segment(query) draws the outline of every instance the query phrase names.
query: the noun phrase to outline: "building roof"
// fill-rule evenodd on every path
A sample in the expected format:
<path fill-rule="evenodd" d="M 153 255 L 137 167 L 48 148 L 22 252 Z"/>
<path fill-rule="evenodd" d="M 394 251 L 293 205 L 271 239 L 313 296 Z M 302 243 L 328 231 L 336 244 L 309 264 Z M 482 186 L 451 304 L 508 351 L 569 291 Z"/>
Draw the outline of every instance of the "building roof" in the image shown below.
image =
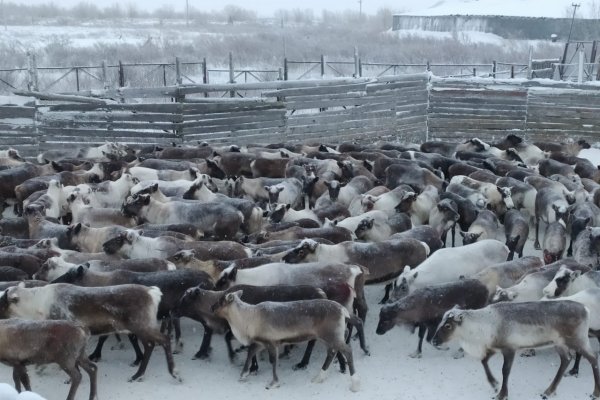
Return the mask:
<path fill-rule="evenodd" d="M 573 9 L 571 0 L 420 0 L 419 6 L 415 6 L 406 12 L 398 13 L 398 15 L 427 16 L 458 15 L 501 16 L 512 16 L 558 18 L 570 18 L 572 14 Z M 594 0 L 577 0 L 577 3 L 582 5 L 577 9 L 576 18 L 600 18 L 600 10 L 597 9 L 594 16 Z"/>

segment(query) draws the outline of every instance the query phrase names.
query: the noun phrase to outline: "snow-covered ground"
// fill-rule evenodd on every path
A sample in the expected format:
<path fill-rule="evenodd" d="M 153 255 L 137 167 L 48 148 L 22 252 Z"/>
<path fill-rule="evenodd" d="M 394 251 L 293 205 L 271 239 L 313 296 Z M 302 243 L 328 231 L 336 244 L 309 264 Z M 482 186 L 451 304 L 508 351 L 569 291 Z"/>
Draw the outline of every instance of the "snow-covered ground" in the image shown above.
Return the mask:
<path fill-rule="evenodd" d="M 361 382 L 361 389 L 357 394 L 349 391 L 349 376 L 339 373 L 335 364 L 331 367 L 326 381 L 321 384 L 311 383 L 311 379 L 317 374 L 324 359 L 323 345 L 317 345 L 310 366 L 305 371 L 293 371 L 291 366 L 301 359 L 303 345 L 294 350 L 290 359 L 281 359 L 278 367 L 281 388 L 269 390 L 264 389 L 271 377 L 271 369 L 266 359 L 260 360 L 260 369 L 257 376 L 250 376 L 246 382 L 238 382 L 243 355 L 239 354 L 235 364 L 230 364 L 227 358 L 223 337 L 213 337 L 211 361 L 191 360 L 192 356 L 199 348 L 203 331 L 201 325 L 187 319 L 183 321 L 183 334 L 185 345 L 182 353 L 174 356 L 177 367 L 184 380 L 180 384 L 168 375 L 162 349 L 156 348 L 143 382 L 128 383 L 127 379 L 136 371 L 128 365 L 133 359 L 133 352 L 128 345 L 124 350 L 109 350 L 115 342 L 113 338 L 108 340 L 98 372 L 99 398 L 109 400 L 194 399 L 208 397 L 212 399 L 230 399 L 241 398 L 302 400 L 326 397 L 331 400 L 354 399 L 411 400 L 441 398 L 446 400 L 491 399 L 494 393 L 486 381 L 480 362 L 467 356 L 461 359 L 454 359 L 455 344 L 447 351 L 439 351 L 428 344 L 424 345 L 422 359 L 413 359 L 407 356 L 416 349 L 417 337 L 402 328 L 395 328 L 381 337 L 375 334 L 380 306 L 376 303 L 383 294 L 382 286 L 370 286 L 366 289 L 370 309 L 365 329 L 372 356 L 364 356 L 356 341 L 352 343 L 356 366 Z M 538 356 L 528 358 L 516 357 L 509 385 L 510 399 L 535 399 L 549 385 L 558 367 L 559 358 L 552 349 L 538 351 Z M 30 367 L 32 388 L 49 400 L 60 400 L 66 397 L 68 385 L 63 384 L 67 375 L 55 367 L 47 368 L 41 377 Z M 565 377 L 559 386 L 555 400 L 587 399 L 594 385 L 589 364 L 582 360 L 579 378 Z M 502 355 L 496 355 L 489 364 L 497 378 L 501 377 Z M 89 382 L 84 372 L 84 377 L 76 399 L 88 399 Z M 0 382 L 12 382 L 10 369 L 0 365 Z M 541 255 L 538 251 L 533 250 L 530 239 L 524 255 Z M 592 345 L 597 349 L 597 342 L 593 340 Z"/>
<path fill-rule="evenodd" d="M 425 0 L 417 4 L 413 3 L 404 15 L 434 16 L 441 15 L 494 15 L 555 18 L 564 18 L 570 15 L 572 11 L 571 2 L 562 0 Z M 578 11 L 577 18 L 586 18 L 595 5 L 594 0 L 583 0 L 577 2 L 581 7 Z"/>

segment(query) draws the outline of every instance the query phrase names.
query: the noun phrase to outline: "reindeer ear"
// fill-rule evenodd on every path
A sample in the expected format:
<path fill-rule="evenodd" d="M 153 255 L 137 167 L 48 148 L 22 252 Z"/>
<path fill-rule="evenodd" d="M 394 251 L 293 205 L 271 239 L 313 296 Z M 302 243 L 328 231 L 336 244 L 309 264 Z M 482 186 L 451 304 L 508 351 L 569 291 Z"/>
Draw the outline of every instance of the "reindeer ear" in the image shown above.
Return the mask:
<path fill-rule="evenodd" d="M 73 231 L 76 235 L 77 234 L 81 231 L 82 224 L 80 223 L 78 223 L 74 226 Z"/>
<path fill-rule="evenodd" d="M 135 233 L 132 231 L 127 231 L 124 237 L 129 243 L 132 243 L 135 237 Z"/>
<path fill-rule="evenodd" d="M 79 265 L 77 268 L 76 274 L 78 277 L 82 277 L 84 275 L 85 271 L 85 267 L 83 265 Z"/>

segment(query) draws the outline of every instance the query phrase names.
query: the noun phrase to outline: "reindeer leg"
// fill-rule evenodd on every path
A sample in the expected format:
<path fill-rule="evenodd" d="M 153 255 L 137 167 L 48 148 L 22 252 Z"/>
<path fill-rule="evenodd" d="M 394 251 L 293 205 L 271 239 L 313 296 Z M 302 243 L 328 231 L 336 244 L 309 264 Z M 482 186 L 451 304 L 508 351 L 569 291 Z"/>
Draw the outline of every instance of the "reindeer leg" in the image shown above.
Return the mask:
<path fill-rule="evenodd" d="M 384 304 L 388 302 L 390 293 L 393 288 L 393 283 L 387 283 L 385 287 L 385 293 L 384 297 L 380 300 L 379 304 Z"/>
<path fill-rule="evenodd" d="M 494 352 L 488 352 L 482 360 L 482 364 L 486 375 L 486 377 L 491 386 L 496 390 L 497 390 L 498 383 L 497 381 L 491 372 L 491 371 L 488 364 L 489 359 L 493 356 Z"/>
<path fill-rule="evenodd" d="M 301 361 L 297 364 L 293 366 L 293 370 L 305 369 L 307 366 L 309 362 L 312 351 L 316 342 L 317 341 L 313 339 L 308 342 L 304 355 Z"/>
<path fill-rule="evenodd" d="M 541 250 L 541 248 L 539 240 L 539 217 L 536 216 L 535 221 L 535 237 L 534 248 L 537 250 Z"/>
<path fill-rule="evenodd" d="M 421 358 L 422 354 L 422 345 L 426 330 L 427 330 L 426 326 L 423 324 L 419 324 L 418 329 L 419 327 L 418 334 L 418 345 L 417 350 L 413 353 L 410 354 L 409 357 L 414 358 Z"/>
<path fill-rule="evenodd" d="M 128 338 L 133 348 L 136 355 L 136 357 L 134 361 L 131 365 L 132 366 L 137 366 L 142 362 L 144 355 L 142 351 L 139 346 L 139 343 L 137 339 L 137 336 L 133 334 L 128 334 Z"/>
<path fill-rule="evenodd" d="M 213 331 L 211 328 L 204 324 L 204 333 L 202 342 L 199 351 L 194 355 L 193 359 L 206 359 L 209 357 L 210 349 L 210 345 L 212 337 Z M 230 352 L 230 359 L 234 359 L 233 358 Z M 230 347 L 230 342 L 228 345 L 228 350 Z M 226 339 L 227 342 L 227 336 Z"/>
<path fill-rule="evenodd" d="M 88 357 L 91 361 L 96 362 L 100 360 L 101 359 L 101 355 L 102 349 L 104 344 L 108 338 L 108 335 L 100 335 L 98 339 L 98 342 L 96 347 L 92 353 Z"/>
<path fill-rule="evenodd" d="M 269 389 L 279 387 L 279 380 L 277 374 L 278 351 L 277 347 L 270 343 L 265 343 L 265 346 L 269 354 L 269 360 L 272 365 L 272 372 L 273 376 L 272 380 L 266 388 Z"/>
<path fill-rule="evenodd" d="M 504 360 L 502 370 L 503 377 L 502 384 L 500 391 L 497 396 L 497 400 L 503 400 L 507 399 L 508 395 L 508 391 L 507 387 L 508 383 L 508 380 L 514 359 L 515 353 L 512 349 L 503 351 Z"/>
<path fill-rule="evenodd" d="M 81 373 L 76 365 L 71 366 L 67 366 L 61 365 L 61 368 L 69 375 L 71 383 L 69 392 L 66 400 L 74 400 L 76 392 L 81 382 L 82 378 Z"/>
<path fill-rule="evenodd" d="M 569 355 L 568 348 L 560 346 L 556 346 L 556 349 L 560 357 L 560 365 L 556 375 L 553 380 L 549 387 L 543 392 L 542 398 L 546 398 L 551 395 L 555 393 L 556 389 L 562 378 L 569 364 Z"/>
<path fill-rule="evenodd" d="M 248 348 L 247 357 L 242 371 L 240 377 L 240 381 L 242 381 L 246 379 L 250 372 L 250 365 L 252 360 L 260 349 L 260 345 L 257 343 L 252 343 Z"/>

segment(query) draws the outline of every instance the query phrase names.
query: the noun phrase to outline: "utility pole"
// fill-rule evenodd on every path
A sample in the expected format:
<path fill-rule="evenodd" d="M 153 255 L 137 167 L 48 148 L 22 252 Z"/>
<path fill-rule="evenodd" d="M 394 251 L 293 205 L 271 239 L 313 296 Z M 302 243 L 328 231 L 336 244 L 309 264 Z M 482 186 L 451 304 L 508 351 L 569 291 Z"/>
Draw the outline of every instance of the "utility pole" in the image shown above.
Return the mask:
<path fill-rule="evenodd" d="M 573 8 L 573 13 L 571 22 L 570 29 L 568 37 L 567 43 L 569 42 L 571 37 L 574 20 L 577 8 L 581 6 L 581 4 L 573 3 L 571 5 L 574 9 Z"/>
<path fill-rule="evenodd" d="M 186 27 L 189 26 L 189 0 L 186 0 Z"/>

